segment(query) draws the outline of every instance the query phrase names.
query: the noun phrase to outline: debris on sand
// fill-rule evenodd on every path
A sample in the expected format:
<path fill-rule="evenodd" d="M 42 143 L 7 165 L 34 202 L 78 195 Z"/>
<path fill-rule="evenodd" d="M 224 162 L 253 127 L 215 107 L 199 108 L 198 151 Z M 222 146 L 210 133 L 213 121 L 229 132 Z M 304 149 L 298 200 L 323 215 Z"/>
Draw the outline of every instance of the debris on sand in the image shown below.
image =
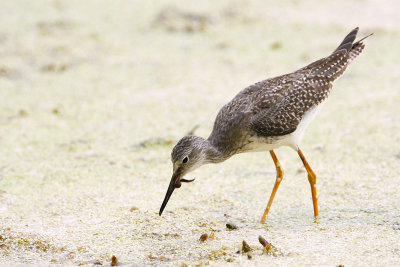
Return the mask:
<path fill-rule="evenodd" d="M 204 242 L 205 241 L 208 239 L 208 234 L 206 233 L 202 234 L 200 237 L 200 241 Z"/>
<path fill-rule="evenodd" d="M 8 67 L 4 66 L 0 66 L 0 77 L 8 78 L 12 79 L 19 78 L 21 75 L 19 71 L 15 69 L 12 69 Z"/>
<path fill-rule="evenodd" d="M 276 257 L 277 256 L 281 256 L 284 254 L 281 251 L 270 243 L 264 238 L 260 235 L 259 237 L 259 241 L 263 246 L 264 247 L 263 254 L 271 255 Z"/>
<path fill-rule="evenodd" d="M 53 113 L 51 114 L 57 115 L 61 114 L 60 113 L 59 109 L 57 108 L 53 108 L 51 112 Z"/>
<path fill-rule="evenodd" d="M 99 260 L 95 259 L 93 260 L 85 261 L 78 264 L 80 266 L 93 265 L 91 266 L 99 265 L 103 265 Z M 56 263 L 58 262 L 54 259 L 52 259 L 51 261 L 52 263 Z"/>
<path fill-rule="evenodd" d="M 64 63 L 56 64 L 58 63 L 49 63 L 44 65 L 39 69 L 43 72 L 62 72 L 66 70 L 69 66 L 68 64 Z"/>
<path fill-rule="evenodd" d="M 264 248 L 270 243 L 264 238 L 260 235 L 259 237 L 259 241 L 262 245 Z"/>
<path fill-rule="evenodd" d="M 234 224 L 232 223 L 227 223 L 226 226 L 228 230 L 235 230 L 239 228 Z"/>
<path fill-rule="evenodd" d="M 186 133 L 186 136 L 190 136 L 195 134 L 195 132 L 199 127 L 199 126 L 197 123 L 190 131 Z"/>
<path fill-rule="evenodd" d="M 282 48 L 282 43 L 278 42 L 275 42 L 271 44 L 270 48 L 273 50 L 277 50 Z"/>
<path fill-rule="evenodd" d="M 133 205 L 130 209 L 130 213 L 131 212 L 138 210 L 138 207 L 134 206 Z"/>
<path fill-rule="evenodd" d="M 161 260 L 159 261 L 169 261 L 170 259 L 169 258 L 162 255 L 162 257 L 161 255 L 159 259 Z"/>
<path fill-rule="evenodd" d="M 133 145 L 133 148 L 146 148 L 160 146 L 168 146 L 172 144 L 172 139 L 160 138 L 151 138 L 142 141 L 138 143 Z"/>
<path fill-rule="evenodd" d="M 27 117 L 28 115 L 27 111 L 23 109 L 20 109 L 18 112 L 18 116 L 21 117 Z"/>
<path fill-rule="evenodd" d="M 250 246 L 249 246 L 245 240 L 243 240 L 242 243 L 242 253 L 246 253 L 252 250 Z"/>
<path fill-rule="evenodd" d="M 181 236 L 177 233 L 167 233 L 163 235 L 166 237 L 178 238 Z"/>
<path fill-rule="evenodd" d="M 185 33 L 204 32 L 209 24 L 211 24 L 212 21 L 208 15 L 204 14 L 190 12 L 179 9 L 176 7 L 166 7 L 160 11 L 152 23 L 152 27 L 156 27 L 163 28 L 169 32 L 181 32 Z"/>
<path fill-rule="evenodd" d="M 114 254 L 111 258 L 111 266 L 118 266 L 119 264 L 118 260 Z"/>
<path fill-rule="evenodd" d="M 218 260 L 222 258 L 227 255 L 227 252 L 223 250 L 214 250 L 213 252 L 212 250 L 209 256 L 209 260 Z"/>

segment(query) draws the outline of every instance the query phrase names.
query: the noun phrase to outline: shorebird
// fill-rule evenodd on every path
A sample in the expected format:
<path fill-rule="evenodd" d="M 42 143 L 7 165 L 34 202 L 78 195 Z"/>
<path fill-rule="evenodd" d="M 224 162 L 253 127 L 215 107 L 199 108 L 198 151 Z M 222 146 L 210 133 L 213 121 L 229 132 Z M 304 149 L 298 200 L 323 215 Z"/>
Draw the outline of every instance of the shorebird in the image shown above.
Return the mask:
<path fill-rule="evenodd" d="M 328 96 L 334 81 L 343 74 L 347 67 L 362 51 L 364 47 L 363 40 L 373 34 L 371 34 L 354 43 L 358 30 L 358 26 L 348 34 L 340 44 L 330 55 L 291 73 L 261 81 L 242 90 L 228 103 L 222 107 L 217 116 L 210 136 L 206 139 L 196 136 L 186 136 L 181 139 L 172 150 L 171 157 L 173 165 L 173 174 L 166 194 L 159 213 L 161 215 L 175 188 L 180 188 L 183 182 L 193 182 L 182 177 L 188 173 L 207 163 L 221 163 L 237 153 L 264 151 L 269 151 L 276 168 L 276 180 L 266 208 L 260 222 L 265 222 L 267 216 L 278 188 L 283 178 L 283 170 L 273 149 L 283 146 L 289 146 L 297 152 L 308 174 L 308 179 L 311 189 L 314 212 L 315 217 L 319 216 L 316 180 L 316 175 L 308 163 L 299 146 L 301 140 L 306 128 Z"/>

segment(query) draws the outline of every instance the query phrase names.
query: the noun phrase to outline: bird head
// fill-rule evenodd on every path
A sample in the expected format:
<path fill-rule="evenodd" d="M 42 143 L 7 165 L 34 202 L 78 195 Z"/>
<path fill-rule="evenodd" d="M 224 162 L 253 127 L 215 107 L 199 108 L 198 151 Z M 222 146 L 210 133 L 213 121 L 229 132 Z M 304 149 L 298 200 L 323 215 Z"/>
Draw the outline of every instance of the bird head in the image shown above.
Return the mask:
<path fill-rule="evenodd" d="M 204 144 L 206 140 L 200 137 L 194 136 L 185 136 L 176 144 L 172 151 L 171 156 L 171 160 L 173 164 L 173 172 L 171 180 L 168 189 L 161 207 L 159 213 L 160 217 L 171 196 L 175 188 L 180 188 L 182 182 L 193 182 L 194 179 L 190 180 L 184 179 L 183 176 L 199 167 L 204 164 L 206 159 L 206 155 L 204 149 Z"/>

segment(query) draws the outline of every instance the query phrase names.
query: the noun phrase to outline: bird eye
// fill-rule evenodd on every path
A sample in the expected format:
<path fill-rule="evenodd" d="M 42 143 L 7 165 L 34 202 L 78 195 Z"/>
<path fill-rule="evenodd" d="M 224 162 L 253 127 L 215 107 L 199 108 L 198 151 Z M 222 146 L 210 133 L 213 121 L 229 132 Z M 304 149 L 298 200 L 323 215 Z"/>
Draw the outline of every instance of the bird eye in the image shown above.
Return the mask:
<path fill-rule="evenodd" d="M 188 157 L 187 156 L 183 159 L 182 163 L 184 163 L 188 162 Z"/>

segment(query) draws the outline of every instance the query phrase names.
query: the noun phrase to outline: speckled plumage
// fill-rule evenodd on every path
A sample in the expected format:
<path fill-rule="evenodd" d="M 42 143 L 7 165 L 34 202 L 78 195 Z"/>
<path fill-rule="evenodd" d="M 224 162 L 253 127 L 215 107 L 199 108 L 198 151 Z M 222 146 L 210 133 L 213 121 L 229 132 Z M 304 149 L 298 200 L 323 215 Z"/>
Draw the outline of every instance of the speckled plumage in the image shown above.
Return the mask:
<path fill-rule="evenodd" d="M 224 155 L 228 155 L 255 150 L 260 143 L 282 145 L 278 142 L 293 135 L 307 112 L 314 109 L 327 98 L 333 83 L 345 70 L 351 61 L 360 54 L 365 45 L 359 41 L 353 44 L 358 30 L 357 28 L 350 32 L 339 46 L 332 54 L 294 72 L 262 81 L 248 87 L 240 92 L 227 104 L 220 110 L 215 121 L 213 130 L 208 139 L 214 147 L 218 148 Z M 296 146 L 291 142 L 283 142 L 283 145 Z M 258 144 L 251 145 L 252 141 Z"/>
<path fill-rule="evenodd" d="M 316 176 L 309 165 L 299 147 L 300 141 L 306 128 L 328 96 L 334 82 L 345 70 L 352 60 L 362 52 L 364 44 L 360 41 L 353 43 L 358 31 L 358 27 L 347 35 L 343 41 L 331 55 L 314 62 L 294 72 L 259 82 L 244 89 L 220 110 L 216 118 L 212 132 L 207 140 L 196 136 L 186 136 L 181 139 L 174 148 L 171 154 L 171 159 L 173 163 L 173 174 L 165 197 L 159 212 L 160 216 L 175 188 L 179 188 L 182 182 L 192 182 L 181 177 L 206 163 L 219 163 L 238 153 L 257 151 L 269 151 L 277 170 L 277 176 L 273 191 L 261 221 L 264 222 L 283 176 L 283 171 L 273 149 L 283 146 L 289 146 L 295 149 L 299 155 L 307 171 L 313 199 L 314 215 L 318 217 L 318 209 L 316 185 Z"/>

